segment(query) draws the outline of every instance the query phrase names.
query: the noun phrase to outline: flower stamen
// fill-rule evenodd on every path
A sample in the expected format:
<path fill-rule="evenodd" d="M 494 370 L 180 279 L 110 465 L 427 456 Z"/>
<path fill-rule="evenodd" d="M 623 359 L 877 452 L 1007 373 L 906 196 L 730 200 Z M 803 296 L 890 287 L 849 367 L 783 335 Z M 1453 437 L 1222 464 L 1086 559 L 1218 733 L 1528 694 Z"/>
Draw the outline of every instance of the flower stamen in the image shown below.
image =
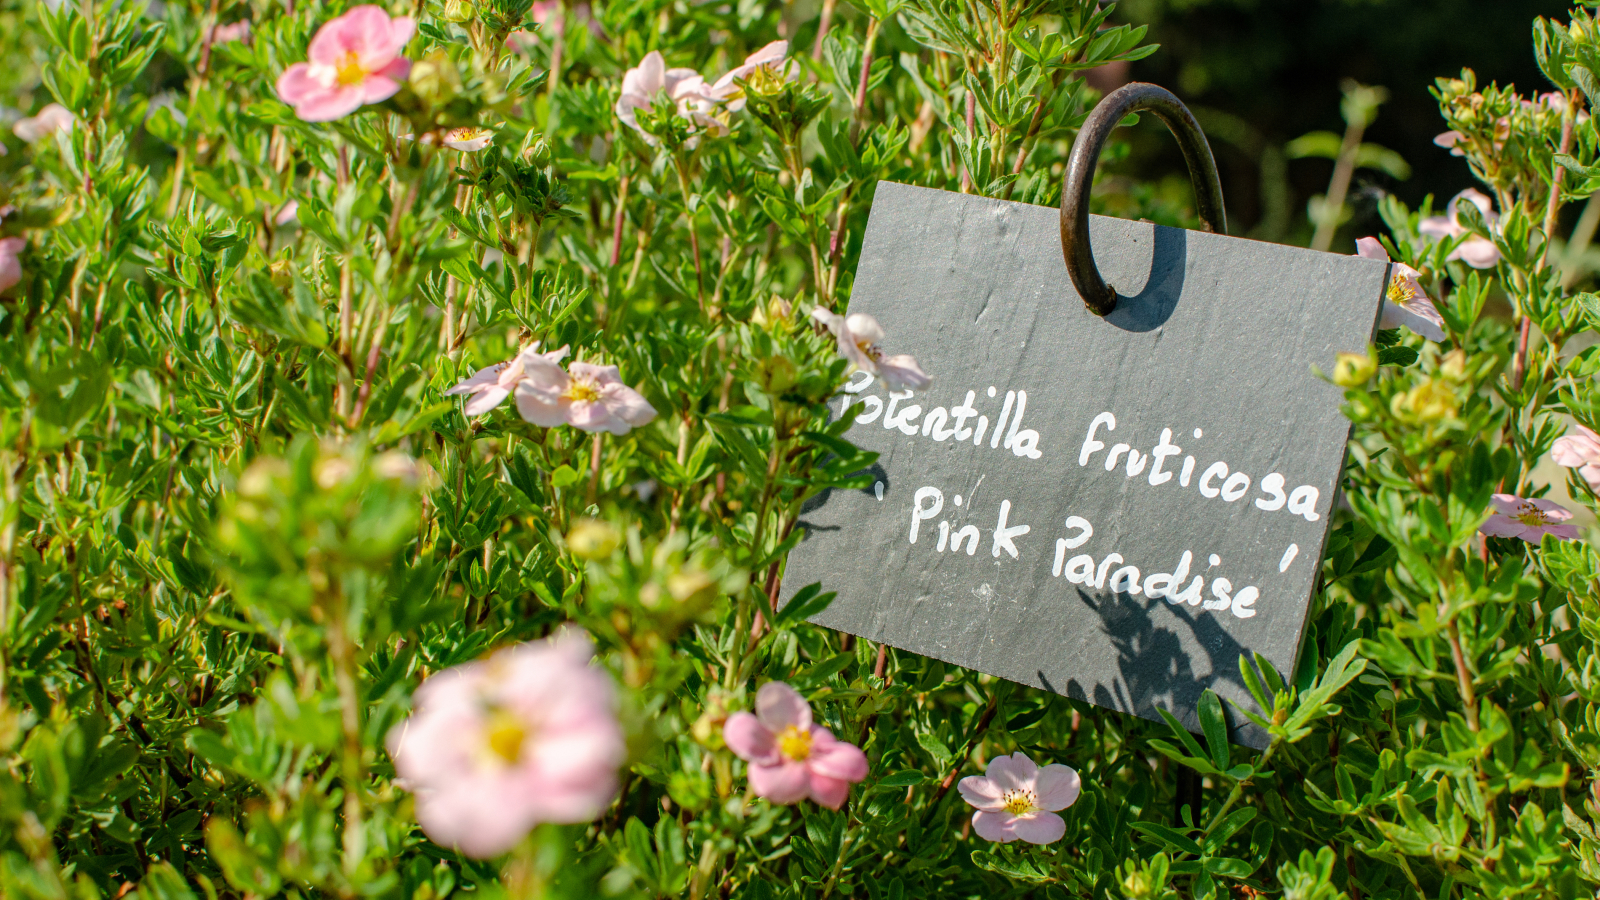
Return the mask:
<path fill-rule="evenodd" d="M 795 762 L 803 761 L 810 756 L 812 747 L 812 735 L 807 731 L 803 731 L 795 726 L 790 725 L 777 735 L 777 742 L 780 752 L 787 758 Z"/>

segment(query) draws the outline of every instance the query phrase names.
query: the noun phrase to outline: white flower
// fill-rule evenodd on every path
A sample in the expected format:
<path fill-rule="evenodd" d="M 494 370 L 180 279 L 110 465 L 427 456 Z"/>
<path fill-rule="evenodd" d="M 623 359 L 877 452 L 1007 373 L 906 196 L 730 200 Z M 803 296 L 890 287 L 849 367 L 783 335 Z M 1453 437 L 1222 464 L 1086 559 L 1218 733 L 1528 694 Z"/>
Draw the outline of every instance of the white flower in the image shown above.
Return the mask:
<path fill-rule="evenodd" d="M 640 133 L 646 142 L 654 146 L 659 139 L 643 131 L 637 120 L 637 110 L 650 108 L 658 94 L 664 93 L 676 105 L 679 116 L 717 134 L 726 134 L 727 126 L 712 116 L 717 104 L 708 94 L 704 79 L 695 70 L 687 68 L 667 69 L 659 51 L 652 51 L 643 58 L 638 66 L 626 71 L 615 111 L 622 122 Z"/>
<path fill-rule="evenodd" d="M 76 121 L 72 113 L 59 104 L 52 103 L 41 109 L 37 115 L 19 120 L 13 127 L 14 134 L 23 141 L 32 143 L 56 132 L 70 130 Z"/>
<path fill-rule="evenodd" d="M 1394 263 L 1392 279 L 1387 289 L 1380 325 L 1383 330 L 1404 326 L 1427 339 L 1438 341 L 1444 341 L 1443 320 L 1429 297 L 1417 282 L 1420 272 L 1402 263 Z M 1366 237 L 1357 240 L 1358 256 L 1390 262 L 1387 252 L 1376 238 Z"/>
<path fill-rule="evenodd" d="M 881 378 L 889 390 L 922 390 L 931 383 L 931 378 L 923 372 L 914 358 L 905 354 L 886 356 L 877 345 L 884 337 L 884 330 L 873 316 L 859 313 L 844 317 L 816 307 L 811 313 L 812 318 L 826 327 L 835 335 L 841 354 L 857 368 Z"/>
<path fill-rule="evenodd" d="M 1456 239 L 1468 234 L 1468 229 L 1459 222 L 1459 205 L 1464 199 L 1479 208 L 1486 224 L 1492 228 L 1496 226 L 1498 217 L 1494 212 L 1491 199 L 1477 190 L 1470 188 L 1453 197 L 1447 207 L 1447 216 L 1435 216 L 1424 219 L 1417 228 L 1420 232 L 1436 239 Z M 1493 241 L 1474 235 L 1462 242 L 1446 259 L 1453 260 L 1462 260 L 1475 269 L 1493 268 L 1501 256 Z"/>

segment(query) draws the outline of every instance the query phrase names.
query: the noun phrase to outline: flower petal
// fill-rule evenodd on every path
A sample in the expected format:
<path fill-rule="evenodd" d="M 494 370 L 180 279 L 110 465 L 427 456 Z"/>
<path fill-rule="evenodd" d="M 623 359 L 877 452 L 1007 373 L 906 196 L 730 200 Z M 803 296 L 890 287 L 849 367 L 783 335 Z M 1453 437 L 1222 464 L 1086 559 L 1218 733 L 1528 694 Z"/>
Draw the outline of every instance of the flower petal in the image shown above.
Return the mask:
<path fill-rule="evenodd" d="M 1000 755 L 991 760 L 985 773 L 1003 792 L 1015 790 L 1033 790 L 1038 772 L 1037 765 L 1024 753 L 1019 751 L 1010 756 Z"/>
<path fill-rule="evenodd" d="M 812 724 L 812 712 L 806 700 L 790 686 L 782 682 L 770 681 L 759 689 L 756 699 L 756 714 L 763 725 L 776 733 L 790 726 L 808 732 Z"/>
<path fill-rule="evenodd" d="M 811 776 L 803 764 L 785 760 L 779 765 L 764 765 L 751 763 L 748 775 L 751 787 L 757 795 L 777 804 L 793 804 L 809 795 L 811 788 Z"/>
<path fill-rule="evenodd" d="M 965 802 L 979 810 L 998 812 L 1004 808 L 1003 792 L 994 781 L 984 776 L 969 776 L 961 780 L 956 787 Z"/>
<path fill-rule="evenodd" d="M 822 806 L 836 810 L 840 808 L 848 796 L 849 782 L 819 774 L 813 769 L 810 774 L 809 794 L 812 800 Z"/>
<path fill-rule="evenodd" d="M 779 761 L 780 755 L 772 733 L 752 713 L 741 711 L 729 716 L 724 726 L 723 733 L 724 742 L 735 755 L 749 762 L 771 765 Z"/>
<path fill-rule="evenodd" d="M 1364 237 L 1356 240 L 1357 256 L 1364 258 L 1376 259 L 1388 262 L 1390 258 L 1386 250 L 1378 239 L 1373 237 Z"/>
<path fill-rule="evenodd" d="M 1036 783 L 1036 794 L 1040 806 L 1046 811 L 1055 812 L 1072 806 L 1081 794 L 1081 780 L 1079 774 L 1071 767 L 1059 764 L 1050 764 L 1040 770 Z"/>
<path fill-rule="evenodd" d="M 878 364 L 878 373 L 889 391 L 905 390 L 916 391 L 926 389 L 931 383 L 931 377 L 924 373 L 915 359 L 911 355 L 900 354 L 883 358 Z"/>
<path fill-rule="evenodd" d="M 519 413 L 527 422 L 547 428 L 560 426 L 567 423 L 565 412 L 562 408 L 558 396 L 552 396 L 548 393 L 525 380 L 516 387 L 515 398 Z"/>
<path fill-rule="evenodd" d="M 813 740 L 811 753 L 806 762 L 812 772 L 831 778 L 853 783 L 863 781 L 869 773 L 869 762 L 864 752 L 853 744 L 837 740 L 827 729 L 814 725 L 811 730 Z"/>
<path fill-rule="evenodd" d="M 477 370 L 469 377 L 459 382 L 444 392 L 446 396 L 472 393 L 484 387 L 497 384 L 500 372 L 506 364 L 501 363 L 495 365 L 481 368 Z"/>
<path fill-rule="evenodd" d="M 656 417 L 656 410 L 636 391 L 622 384 L 605 385 L 602 391 L 602 401 L 613 416 L 631 426 L 636 427 L 647 424 Z"/>
<path fill-rule="evenodd" d="M 463 409 L 464 416 L 472 417 L 484 414 L 498 406 L 511 394 L 511 390 L 497 385 L 493 385 L 483 389 L 474 397 L 466 403 Z"/>
<path fill-rule="evenodd" d="M 1038 812 L 1030 815 L 1019 817 L 1011 824 L 1011 831 L 1015 836 L 1027 842 L 1040 845 L 1052 843 L 1062 838 L 1065 832 L 1064 819 L 1052 812 Z"/>
<path fill-rule="evenodd" d="M 1017 817 L 1001 812 L 994 812 L 979 810 L 972 817 L 973 830 L 980 837 L 994 842 L 1009 843 L 1018 837 L 1011 829 Z"/>
<path fill-rule="evenodd" d="M 845 321 L 846 327 L 857 343 L 876 344 L 883 340 L 885 333 L 881 325 L 876 318 L 868 314 L 856 313 L 848 316 Z"/>

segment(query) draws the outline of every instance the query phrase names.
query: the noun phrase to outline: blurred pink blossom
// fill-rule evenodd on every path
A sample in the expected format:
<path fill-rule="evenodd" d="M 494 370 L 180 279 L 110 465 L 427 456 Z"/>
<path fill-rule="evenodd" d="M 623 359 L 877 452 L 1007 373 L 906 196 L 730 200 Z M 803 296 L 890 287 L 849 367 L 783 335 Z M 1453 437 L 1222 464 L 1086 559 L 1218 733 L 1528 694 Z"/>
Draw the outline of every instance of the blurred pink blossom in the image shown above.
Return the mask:
<path fill-rule="evenodd" d="M 847 797 L 850 784 L 864 779 L 870 770 L 866 756 L 857 746 L 836 739 L 827 728 L 814 724 L 810 705 L 793 688 L 781 682 L 767 682 L 757 693 L 755 714 L 741 711 L 729 716 L 723 730 L 724 741 L 735 754 L 749 764 L 749 780 L 752 791 L 774 803 L 793 804 L 808 796 L 820 805 L 837 810 Z"/>
<path fill-rule="evenodd" d="M 1470 233 L 1459 221 L 1459 204 L 1464 200 L 1470 202 L 1480 210 L 1485 223 L 1492 228 L 1498 223 L 1498 216 L 1494 213 L 1492 200 L 1486 195 L 1471 187 L 1452 198 L 1447 207 L 1447 215 L 1428 217 L 1419 223 L 1418 230 L 1423 234 L 1438 239 L 1456 239 Z M 1472 234 L 1446 258 L 1450 260 L 1462 260 L 1475 269 L 1493 268 L 1501 256 L 1493 241 Z"/>
<path fill-rule="evenodd" d="M 525 420 L 545 428 L 567 424 L 586 432 L 608 432 L 620 436 L 655 419 L 656 411 L 641 394 L 621 382 L 618 367 L 575 362 L 565 371 L 556 362 L 567 349 L 541 356 L 524 354 L 524 371 L 514 387 L 517 408 Z"/>
<path fill-rule="evenodd" d="M 216 44 L 238 41 L 247 43 L 251 35 L 251 28 L 249 20 L 241 20 L 230 24 L 214 26 L 211 33 L 211 43 Z"/>
<path fill-rule="evenodd" d="M 1514 495 L 1497 493 L 1492 495 L 1491 502 L 1495 512 L 1479 529 L 1484 534 L 1497 537 L 1520 538 L 1530 543 L 1539 544 L 1544 534 L 1550 534 L 1560 539 L 1571 540 L 1580 537 L 1577 526 L 1565 523 L 1573 517 L 1572 513 L 1554 502 L 1540 498 L 1521 498 Z"/>
<path fill-rule="evenodd" d="M 886 356 L 876 345 L 885 337 L 882 327 L 873 316 L 859 313 L 845 317 L 817 307 L 811 311 L 812 318 L 829 329 L 836 337 L 840 353 L 857 368 L 879 377 L 889 390 L 921 390 L 931 385 L 931 378 L 923 372 L 915 359 L 905 354 Z"/>
<path fill-rule="evenodd" d="M 21 265 L 20 256 L 27 243 L 23 237 L 14 237 L 0 239 L 0 293 L 8 290 L 20 282 L 23 271 Z"/>
<path fill-rule="evenodd" d="M 71 112 L 59 104 L 51 103 L 42 108 L 36 115 L 19 120 L 13 126 L 13 133 L 24 142 L 32 143 L 59 131 L 68 131 L 75 125 L 75 118 Z"/>
<path fill-rule="evenodd" d="M 291 199 L 282 206 L 275 215 L 273 220 L 274 224 L 280 226 L 297 221 L 298 201 Z"/>
<path fill-rule="evenodd" d="M 1451 130 L 1436 136 L 1432 142 L 1436 145 L 1450 150 L 1453 156 L 1461 157 L 1465 155 L 1464 151 L 1458 146 L 1464 139 L 1464 135 L 1457 131 Z"/>
<path fill-rule="evenodd" d="M 1568 434 L 1556 440 L 1551 451 L 1551 459 L 1560 466 L 1579 469 L 1579 474 L 1593 489 L 1600 490 L 1600 435 L 1580 424 L 1575 424 Z"/>
<path fill-rule="evenodd" d="M 381 102 L 397 93 L 410 72 L 411 62 L 400 54 L 416 29 L 412 17 L 392 18 L 379 6 L 362 4 L 323 25 L 309 46 L 309 62 L 292 64 L 276 82 L 279 98 L 292 106 L 302 120 L 318 122 L 340 118 L 367 104 Z"/>
<path fill-rule="evenodd" d="M 584 632 L 566 629 L 549 640 L 520 644 L 494 653 L 487 659 L 447 669 L 426 679 L 413 695 L 413 715 L 389 732 L 386 743 L 401 786 L 416 795 L 416 817 L 424 832 L 437 843 L 477 858 L 494 857 L 512 848 L 539 822 L 575 823 L 593 820 L 612 802 L 617 790 L 617 771 L 627 757 L 624 736 L 615 713 L 615 692 L 610 676 L 590 663 L 592 644 Z"/>
<path fill-rule="evenodd" d="M 1004 842 L 1020 839 L 1033 844 L 1048 844 L 1060 839 L 1065 834 L 1065 822 L 1056 813 L 1073 805 L 1081 793 L 1081 781 L 1077 772 L 1066 765 L 1050 764 L 1041 769 L 1025 754 L 1020 751 L 1010 756 L 997 756 L 988 763 L 985 776 L 972 776 L 962 779 L 958 786 L 962 798 L 977 810 L 972 817 L 973 831 L 986 840 Z"/>
<path fill-rule="evenodd" d="M 481 415 L 493 409 L 510 396 L 524 376 L 530 365 L 556 364 L 568 354 L 566 347 L 543 354 L 538 353 L 539 342 L 533 342 L 510 360 L 480 369 L 471 376 L 445 391 L 446 395 L 472 394 L 472 399 L 468 401 L 463 410 L 466 416 Z"/>
<path fill-rule="evenodd" d="M 1391 281 L 1387 290 L 1379 327 L 1383 329 L 1397 328 L 1403 325 L 1415 333 L 1434 341 L 1444 341 L 1443 319 L 1418 281 L 1420 272 L 1402 263 L 1394 263 Z M 1390 262 L 1389 254 L 1376 238 L 1365 237 L 1357 240 L 1358 256 Z"/>

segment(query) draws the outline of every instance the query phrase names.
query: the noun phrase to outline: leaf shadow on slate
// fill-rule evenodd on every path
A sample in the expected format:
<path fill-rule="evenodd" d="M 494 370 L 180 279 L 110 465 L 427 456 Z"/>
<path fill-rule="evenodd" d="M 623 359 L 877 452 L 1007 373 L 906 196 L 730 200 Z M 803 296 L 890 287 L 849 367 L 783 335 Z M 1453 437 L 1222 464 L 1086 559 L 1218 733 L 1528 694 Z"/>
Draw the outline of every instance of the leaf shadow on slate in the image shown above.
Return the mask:
<path fill-rule="evenodd" d="M 1064 269 L 1058 210 L 885 182 L 877 186 L 849 310 L 874 315 L 885 327 L 884 351 L 915 356 L 934 382 L 914 397 L 859 378 L 829 403 L 834 414 L 854 417 L 845 439 L 878 455 L 875 478 L 885 490 L 833 490 L 805 504 L 803 540 L 789 556 L 780 600 L 818 580 L 839 598 L 813 622 L 929 657 L 1159 721 L 1158 707 L 1198 732 L 1197 700 L 1208 687 L 1228 702 L 1259 713 L 1239 673 L 1240 655 L 1258 653 L 1283 676 L 1294 671 L 1351 427 L 1340 411 L 1343 393 L 1311 372 L 1331 370 L 1336 352 L 1364 348 L 1373 334 L 1389 271 L 1383 262 L 1102 217 L 1090 217 L 1095 256 L 1105 280 L 1125 294 L 1108 320 L 1086 311 Z M 1239 716 L 1232 740 L 1261 749 L 1266 733 Z"/>
<path fill-rule="evenodd" d="M 827 488 L 807 500 L 802 505 L 799 513 L 800 517 L 796 523 L 807 535 L 813 531 L 839 531 L 841 526 L 818 525 L 805 519 L 806 514 L 823 508 L 828 502 L 836 488 Z M 874 477 L 874 484 L 855 490 L 878 499 L 878 491 L 875 485 L 882 485 L 882 491 L 887 492 L 890 486 L 890 477 L 881 464 L 875 463 L 871 466 L 849 476 L 870 475 Z M 836 416 L 830 416 L 830 421 L 836 420 Z"/>

